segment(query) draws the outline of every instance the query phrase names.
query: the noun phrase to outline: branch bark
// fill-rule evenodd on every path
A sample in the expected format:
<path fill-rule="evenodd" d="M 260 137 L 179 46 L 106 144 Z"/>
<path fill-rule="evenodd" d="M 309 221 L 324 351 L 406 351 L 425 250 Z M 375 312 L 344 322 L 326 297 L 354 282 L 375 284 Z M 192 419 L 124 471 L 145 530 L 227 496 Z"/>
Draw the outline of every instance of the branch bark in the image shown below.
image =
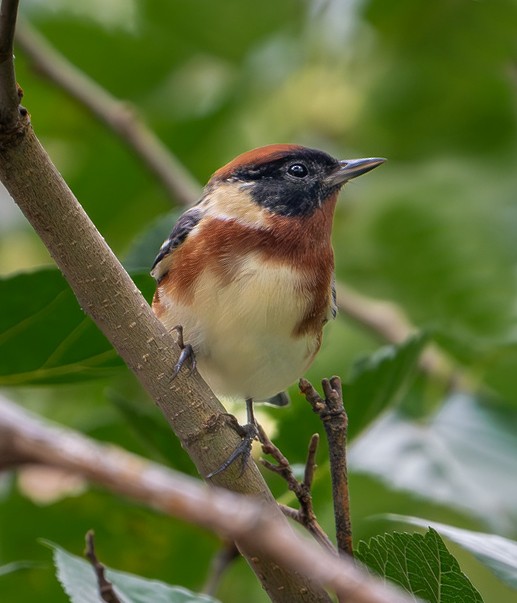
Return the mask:
<path fill-rule="evenodd" d="M 2 0 L 0 10 L 0 81 L 2 84 L 0 87 L 0 122 L 7 131 L 17 127 L 18 122 L 18 109 L 19 101 L 13 64 L 13 40 L 17 16 L 18 0 Z"/>
<path fill-rule="evenodd" d="M 112 446 L 102 445 L 69 429 L 55 427 L 0 397 L 0 462 L 7 453 L 12 465 L 31 463 L 47 465 L 76 473 L 109 489 L 137 500 L 162 512 L 212 530 L 256 552 L 255 564 L 262 565 L 261 560 L 266 557 L 274 561 L 278 572 L 284 566 L 297 575 L 306 575 L 316 582 L 333 590 L 348 603 L 414 603 L 413 598 L 373 577 L 350 559 L 341 559 L 325 551 L 312 541 L 294 533 L 284 521 L 259 499 L 242 496 L 219 488 L 209 488 L 198 481 Z M 284 599 L 291 603 L 309 600 L 305 591 L 301 590 Z"/>

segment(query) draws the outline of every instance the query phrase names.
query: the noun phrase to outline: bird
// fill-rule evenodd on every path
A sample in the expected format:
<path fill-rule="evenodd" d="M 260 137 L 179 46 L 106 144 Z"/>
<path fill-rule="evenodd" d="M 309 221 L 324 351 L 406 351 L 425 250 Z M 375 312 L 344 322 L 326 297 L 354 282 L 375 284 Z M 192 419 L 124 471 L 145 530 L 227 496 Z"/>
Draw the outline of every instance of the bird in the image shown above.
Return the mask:
<path fill-rule="evenodd" d="M 340 190 L 344 184 L 384 163 L 385 158 L 337 159 L 323 151 L 293 144 L 269 144 L 243 153 L 216 171 L 206 185 L 199 201 L 180 216 L 158 253 L 150 271 L 157 284 L 152 303 L 153 312 L 169 331 L 177 331 L 181 354 L 172 376 L 176 377 L 188 358 L 216 394 L 246 400 L 247 424 L 240 427 L 241 443 L 223 465 L 210 473 L 209 478 L 224 470 L 240 456 L 244 465 L 258 432 L 253 410 L 253 402 L 264 401 L 280 406 L 289 402 L 285 390 L 307 371 L 321 346 L 323 326 L 337 314 L 334 269 L 334 254 L 331 242 L 333 216 Z"/>

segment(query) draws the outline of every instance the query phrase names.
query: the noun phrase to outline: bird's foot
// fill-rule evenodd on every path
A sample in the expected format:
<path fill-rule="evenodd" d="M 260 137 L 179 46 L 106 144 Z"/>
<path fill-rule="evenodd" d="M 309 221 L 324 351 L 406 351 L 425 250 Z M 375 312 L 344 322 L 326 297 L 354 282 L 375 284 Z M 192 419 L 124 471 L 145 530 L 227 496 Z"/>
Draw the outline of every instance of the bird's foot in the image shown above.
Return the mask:
<path fill-rule="evenodd" d="M 255 423 L 249 423 L 244 425 L 240 425 L 233 415 L 227 414 L 230 419 L 230 424 L 232 427 L 242 438 L 241 442 L 219 468 L 209 473 L 206 477 L 209 479 L 224 471 L 238 459 L 240 458 L 241 468 L 240 476 L 243 474 L 246 464 L 251 454 L 252 444 L 255 439 L 258 439 L 259 432 Z"/>
<path fill-rule="evenodd" d="M 178 361 L 174 367 L 172 375 L 172 379 L 175 379 L 186 362 L 190 362 L 190 375 L 196 368 L 197 364 L 194 352 L 192 346 L 188 343 L 185 344 L 183 336 L 183 328 L 181 325 L 177 325 L 171 330 L 177 332 L 178 336 L 177 342 L 181 350 L 181 352 Z"/>

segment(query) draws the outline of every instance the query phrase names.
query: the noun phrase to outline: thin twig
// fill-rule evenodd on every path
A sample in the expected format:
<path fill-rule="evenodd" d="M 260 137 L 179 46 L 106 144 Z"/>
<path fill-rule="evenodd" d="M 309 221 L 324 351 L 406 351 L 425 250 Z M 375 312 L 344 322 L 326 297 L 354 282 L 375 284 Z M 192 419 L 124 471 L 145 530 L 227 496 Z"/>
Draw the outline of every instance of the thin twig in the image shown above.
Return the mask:
<path fill-rule="evenodd" d="M 21 21 L 17 31 L 16 40 L 20 48 L 27 57 L 35 70 L 46 77 L 83 105 L 111 129 L 118 134 L 156 177 L 163 186 L 172 200 L 183 205 L 191 205 L 199 197 L 200 187 L 190 173 L 147 126 L 142 123 L 135 110 L 129 103 L 119 100 L 72 64 L 60 53 L 39 33 L 27 23 Z"/>
<path fill-rule="evenodd" d="M 353 555 L 352 533 L 350 515 L 346 449 L 346 443 L 348 420 L 343 404 L 341 383 L 339 377 L 333 377 L 329 380 L 323 380 L 322 384 L 325 395 L 324 401 L 319 395 L 311 384 L 305 379 L 300 379 L 300 390 L 312 407 L 315 413 L 318 414 L 323 423 L 328 440 L 336 532 L 338 552 Z"/>
<path fill-rule="evenodd" d="M 310 540 L 300 536 L 259 500 L 215 487 L 208 487 L 197 480 L 122 450 L 112 445 L 102 445 L 72 430 L 56 427 L 0 397 L 0 459 L 7 450 L 11 459 L 17 454 L 22 461 L 59 468 L 80 475 L 113 491 L 139 501 L 162 512 L 209 529 L 256 551 L 259 572 L 263 570 L 262 559 L 267 555 L 276 562 L 278 568 L 285 567 L 310 579 L 311 589 L 320 584 L 335 591 L 348 603 L 414 603 L 414 598 L 376 578 L 348 558 L 340 558 L 325 551 Z M 299 591 L 297 595 L 291 595 L 289 601 L 312 601 L 307 591 L 302 598 Z"/>
<path fill-rule="evenodd" d="M 300 510 L 294 510 L 281 504 L 281 508 L 285 515 L 293 519 L 305 527 L 322 547 L 335 555 L 336 549 L 318 522 L 313 507 L 311 489 L 315 468 L 315 456 L 319 439 L 318 433 L 313 435 L 309 445 L 306 463 L 304 480 L 300 483 L 296 478 L 288 460 L 279 449 L 269 438 L 262 427 L 258 425 L 259 434 L 263 452 L 272 456 L 277 461 L 276 465 L 265 459 L 261 459 L 261 463 L 267 468 L 281 476 L 286 482 L 290 491 L 294 493 L 300 504 Z"/>
<path fill-rule="evenodd" d="M 306 489 L 310 492 L 312 487 L 315 471 L 317 465 L 315 459 L 318 446 L 319 442 L 319 433 L 313 434 L 309 443 L 308 452 L 305 466 L 304 477 L 303 483 Z"/>
<path fill-rule="evenodd" d="M 16 126 L 19 118 L 18 112 L 19 98 L 14 67 L 14 37 L 16 25 L 18 4 L 18 0 L 2 0 L 0 10 L 0 124 L 4 129 L 9 130 Z"/>
<path fill-rule="evenodd" d="M 94 539 L 94 534 L 93 530 L 89 530 L 85 536 L 86 546 L 85 555 L 90 562 L 94 570 L 97 580 L 100 598 L 107 603 L 122 603 L 120 598 L 115 593 L 112 583 L 105 577 L 105 567 L 98 559 L 95 552 Z"/>
<path fill-rule="evenodd" d="M 285 516 L 299 523 L 300 523 L 300 514 L 299 510 L 289 506 L 283 503 L 278 503 L 278 505 Z"/>

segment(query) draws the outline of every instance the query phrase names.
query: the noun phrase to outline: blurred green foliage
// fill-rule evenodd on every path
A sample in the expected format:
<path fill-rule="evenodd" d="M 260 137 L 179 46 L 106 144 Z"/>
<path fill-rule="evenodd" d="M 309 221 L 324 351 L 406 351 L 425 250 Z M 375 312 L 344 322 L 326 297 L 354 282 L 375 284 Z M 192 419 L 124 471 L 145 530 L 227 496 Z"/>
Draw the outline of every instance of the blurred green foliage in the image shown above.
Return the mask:
<path fill-rule="evenodd" d="M 346 187 L 335 219 L 334 240 L 338 278 L 367 294 L 397 301 L 418 327 L 429 332 L 469 376 L 470 390 L 450 395 L 444 382 L 422 377 L 408 381 L 402 398 L 351 444 L 352 513 L 356 541 L 393 529 L 393 523 L 370 516 L 388 512 L 420 516 L 451 525 L 517 538 L 514 502 L 517 498 L 515 429 L 517 422 L 516 328 L 517 191 L 516 0 L 358 1 L 318 0 L 248 3 L 241 0 L 97 1 L 82 5 L 71 0 L 21 1 L 21 13 L 69 59 L 115 95 L 130 102 L 201 183 L 221 164 L 248 148 L 272 142 L 295 142 L 321 148 L 339 157 L 387 156 L 389 163 Z M 156 514 L 96 488 L 49 503 L 40 502 L 21 477 L 0 475 L 0 567 L 21 560 L 47 561 L 49 569 L 25 568 L 0 577 L 1 601 L 23 603 L 37 593 L 42 600 L 66 601 L 51 571 L 49 554 L 36 540 L 43 536 L 79 554 L 87 528 L 95 528 L 103 560 L 114 567 L 200 590 L 218 543 L 212 535 Z M 33 71 L 21 49 L 16 51 L 17 74 L 36 132 L 63 175 L 113 249 L 132 268 L 143 269 L 169 218 L 171 201 L 130 150 L 77 102 Z M 195 470 L 177 443 L 166 439 L 159 416 L 132 378 L 113 358 L 106 370 L 74 385 L 5 387 L 4 394 L 51 418 L 194 474 Z M 28 305 L 16 293 L 16 274 L 52 264 L 49 255 L 4 194 L 0 199 L 0 274 L 5 277 L 0 302 L 0 325 L 12 320 L 14 301 L 21 317 L 43 301 L 42 272 L 27 280 Z M 307 376 L 315 382 L 336 372 L 348 381 L 355 361 L 376 351 L 378 341 L 345 317 L 328 326 L 322 351 Z M 294 463 L 302 463 L 310 433 L 323 429 L 293 388 L 290 408 L 263 410 L 269 422 L 278 424 L 278 443 Z M 33 346 L 21 337 L 1 342 L 0 375 L 16 360 L 27 363 L 66 327 L 64 320 L 43 322 Z M 241 560 L 226 574 L 217 597 L 226 602 L 267 600 L 250 572 Z M 457 553 L 462 567 L 486 601 L 511 602 L 516 596 L 465 553 Z M 324 527 L 331 532 L 333 522 L 324 443 L 314 493 L 316 509 Z M 138 434 L 137 425 L 157 426 L 155 439 Z M 268 475 L 273 490 L 287 500 L 283 483 Z M 377 379 L 363 376 L 374 397 Z M 63 316 L 81 319 L 77 308 Z M 372 400 L 363 401 L 369 413 Z"/>

